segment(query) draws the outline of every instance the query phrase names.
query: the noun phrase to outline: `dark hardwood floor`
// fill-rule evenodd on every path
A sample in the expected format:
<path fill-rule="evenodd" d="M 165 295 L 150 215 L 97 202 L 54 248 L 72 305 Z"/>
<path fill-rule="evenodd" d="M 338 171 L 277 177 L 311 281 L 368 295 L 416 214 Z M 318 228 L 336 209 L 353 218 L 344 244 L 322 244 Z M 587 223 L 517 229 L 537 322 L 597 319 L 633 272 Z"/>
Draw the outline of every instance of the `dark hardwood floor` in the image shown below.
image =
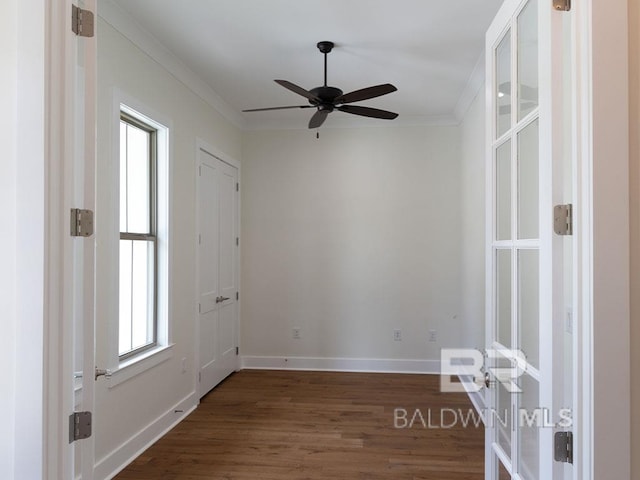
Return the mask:
<path fill-rule="evenodd" d="M 463 427 L 458 410 L 466 415 L 472 407 L 465 394 L 439 393 L 439 376 L 279 371 L 242 371 L 231 376 L 204 398 L 198 409 L 143 454 L 115 478 L 119 480 L 192 480 L 216 479 L 237 480 L 329 480 L 482 480 L 484 465 L 484 431 L 481 425 Z M 451 428 L 434 428 L 452 424 L 456 419 L 459 423 Z"/>

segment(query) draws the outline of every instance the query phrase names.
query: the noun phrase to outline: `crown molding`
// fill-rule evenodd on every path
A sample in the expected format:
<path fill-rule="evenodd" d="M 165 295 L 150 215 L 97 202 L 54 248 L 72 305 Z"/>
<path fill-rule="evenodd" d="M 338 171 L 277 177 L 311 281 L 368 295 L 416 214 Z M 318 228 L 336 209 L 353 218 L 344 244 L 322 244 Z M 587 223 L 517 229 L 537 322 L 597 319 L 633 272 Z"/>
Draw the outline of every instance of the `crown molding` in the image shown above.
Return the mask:
<path fill-rule="evenodd" d="M 147 31 L 118 5 L 111 0 L 100 0 L 97 14 L 105 21 L 171 74 L 175 78 L 219 113 L 229 122 L 241 130 L 251 130 L 306 129 L 306 122 L 293 117 L 285 119 L 261 120 L 248 119 L 232 107 L 199 76 L 189 68 L 172 52 L 164 46 L 160 40 Z M 459 125 L 484 83 L 484 52 L 482 52 L 472 72 L 453 113 L 449 115 L 401 115 L 391 123 L 374 119 L 346 116 L 332 116 L 327 122 L 325 128 L 398 127 L 427 126 L 448 126 Z"/>
<path fill-rule="evenodd" d="M 159 40 L 147 31 L 119 6 L 110 0 L 99 0 L 98 5 L 98 15 L 106 22 L 128 39 L 143 52 L 163 67 L 173 76 L 190 90 L 223 116 L 227 120 L 239 129 L 246 129 L 246 120 L 218 95 L 212 88 L 190 69 L 182 63 L 180 59 L 163 45 Z"/>

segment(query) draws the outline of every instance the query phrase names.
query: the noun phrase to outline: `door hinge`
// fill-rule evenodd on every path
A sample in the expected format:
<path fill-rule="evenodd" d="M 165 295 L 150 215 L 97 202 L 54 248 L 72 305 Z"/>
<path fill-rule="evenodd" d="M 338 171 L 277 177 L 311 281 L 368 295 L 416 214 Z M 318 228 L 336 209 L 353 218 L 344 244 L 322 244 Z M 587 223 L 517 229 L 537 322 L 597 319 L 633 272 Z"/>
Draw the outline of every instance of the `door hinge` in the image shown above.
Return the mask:
<path fill-rule="evenodd" d="M 553 6 L 555 10 L 562 11 L 570 11 L 571 9 L 571 0 L 553 0 Z"/>
<path fill-rule="evenodd" d="M 239 348 L 237 345 L 236 350 L 236 355 L 239 355 Z"/>
<path fill-rule="evenodd" d="M 236 292 L 236 300 L 239 300 L 239 292 Z"/>
<path fill-rule="evenodd" d="M 554 457 L 555 461 L 564 463 L 568 463 L 573 464 L 573 436 L 572 432 L 556 432 L 554 438 Z"/>
<path fill-rule="evenodd" d="M 561 235 L 573 235 L 573 219 L 572 204 L 567 204 L 565 205 L 556 205 L 554 208 L 554 230 L 556 234 Z"/>
<path fill-rule="evenodd" d="M 84 10 L 72 4 L 72 31 L 77 35 L 83 37 L 94 37 L 94 13 L 89 10 Z"/>
<path fill-rule="evenodd" d="M 239 183 L 236 183 L 236 191 L 239 192 Z"/>
<path fill-rule="evenodd" d="M 199 372 L 198 375 L 198 382 L 201 382 L 201 372 Z"/>
<path fill-rule="evenodd" d="M 75 412 L 69 416 L 69 443 L 88 438 L 92 435 L 92 413 L 87 411 L 85 412 Z"/>
<path fill-rule="evenodd" d="M 93 211 L 80 209 L 71 209 L 70 216 L 70 235 L 76 237 L 89 237 L 94 233 L 93 224 Z"/>
<path fill-rule="evenodd" d="M 236 237 L 236 246 L 239 246 L 239 237 Z"/>

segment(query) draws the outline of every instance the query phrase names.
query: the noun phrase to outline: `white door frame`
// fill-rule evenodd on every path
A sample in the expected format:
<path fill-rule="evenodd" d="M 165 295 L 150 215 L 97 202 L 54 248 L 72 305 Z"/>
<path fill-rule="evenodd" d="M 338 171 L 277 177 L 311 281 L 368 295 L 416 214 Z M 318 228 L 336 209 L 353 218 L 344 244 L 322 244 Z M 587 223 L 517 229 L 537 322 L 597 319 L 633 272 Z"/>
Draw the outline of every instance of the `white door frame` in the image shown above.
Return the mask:
<path fill-rule="evenodd" d="M 238 161 L 221 151 L 197 136 L 196 140 L 195 159 L 195 176 L 196 190 L 195 194 L 196 202 L 196 231 L 194 232 L 195 242 L 194 248 L 197 253 L 199 250 L 199 241 L 198 236 L 200 229 L 199 221 L 200 215 L 199 206 L 200 191 L 200 182 L 198 172 L 200 164 L 200 152 L 203 151 L 211 155 L 219 160 L 232 166 L 237 169 L 238 175 L 238 183 L 241 184 L 241 165 Z M 198 255 L 196 253 L 195 302 L 195 325 L 196 323 L 194 342 L 194 371 L 195 389 L 199 402 L 201 397 L 200 392 L 199 376 L 200 370 L 200 353 L 199 349 L 200 329 L 200 320 L 197 306 L 199 302 L 200 288 L 200 275 Z M 236 305 L 236 344 L 240 350 L 241 307 L 239 299 Z M 241 277 L 240 273 L 241 257 L 241 243 L 237 247 L 236 266 L 235 264 L 238 292 L 241 292 Z M 238 227 L 238 236 L 240 236 L 241 224 L 241 194 L 238 192 L 237 201 L 237 215 L 236 219 Z M 236 361 L 236 372 L 241 368 L 240 354 L 238 355 Z"/>
<path fill-rule="evenodd" d="M 76 464 L 74 458 L 74 444 L 69 443 L 69 416 L 74 410 L 75 403 L 74 386 L 74 314 L 82 314 L 86 336 L 82 341 L 86 360 L 83 364 L 83 407 L 92 410 L 93 400 L 93 276 L 94 240 L 72 239 L 69 230 L 70 207 L 95 210 L 94 179 L 95 163 L 95 102 L 83 102 L 82 122 L 86 118 L 83 129 L 78 129 L 76 111 L 77 40 L 71 29 L 72 0 L 64 0 L 57 2 L 47 2 L 45 33 L 45 84 L 43 104 L 46 110 L 44 122 L 45 140 L 44 170 L 45 180 L 45 201 L 42 207 L 45 218 L 44 267 L 44 360 L 42 381 L 44 389 L 43 416 L 44 421 L 42 478 L 49 480 L 70 480 L 83 471 L 85 480 L 91 480 L 93 476 L 93 438 L 84 441 L 82 458 Z M 84 296 L 79 302 L 73 298 L 73 241 L 86 241 L 85 265 L 83 273 L 92 275 L 86 285 L 90 298 Z M 95 98 L 96 37 L 83 40 L 88 53 L 84 67 L 93 71 L 88 77 L 85 85 L 89 98 Z M 82 172 L 87 194 L 82 200 L 74 199 L 74 184 L 78 181 L 75 166 L 78 153 L 85 161 Z M 89 140 L 80 152 L 76 138 L 87 131 Z M 84 0 L 83 6 L 97 14 L 95 0 Z M 75 312 L 79 305 L 83 312 Z M 75 472 L 77 465 L 82 471 Z"/>
<path fill-rule="evenodd" d="M 70 123 L 66 119 L 65 106 L 72 101 L 68 97 L 74 84 L 72 50 L 67 34 L 70 23 L 68 12 L 71 8 L 71 0 L 50 3 L 48 11 L 49 47 L 47 52 L 48 82 L 46 91 L 47 113 L 46 123 L 48 167 L 46 171 L 46 185 L 48 202 L 46 210 L 47 238 L 45 257 L 46 272 L 45 277 L 45 360 L 44 376 L 46 403 L 45 420 L 46 424 L 44 478 L 51 480 L 58 478 L 68 480 L 73 473 L 73 447 L 63 440 L 69 434 L 64 413 L 74 401 L 72 394 L 73 363 L 72 344 L 65 337 L 73 332 L 72 319 L 64 316 L 70 302 L 63 284 L 69 273 L 64 267 L 65 247 L 63 240 L 64 208 L 67 193 L 61 187 L 68 172 L 69 164 L 68 158 L 72 158 L 73 129 L 68 129 Z"/>
<path fill-rule="evenodd" d="M 576 438 L 578 448 L 590 454 L 581 457 L 578 466 L 583 480 L 602 478 L 630 478 L 630 408 L 629 285 L 628 124 L 628 37 L 627 0 L 580 0 L 573 2 L 577 17 L 579 92 L 578 118 L 583 119 L 579 124 L 578 156 L 579 182 L 576 194 L 584 208 L 577 212 L 577 230 L 582 239 L 577 252 L 581 280 L 580 291 L 582 311 L 576 313 L 575 319 L 582 318 L 582 324 L 576 325 L 579 338 L 581 366 L 576 387 L 583 428 Z M 45 203 L 30 209 L 32 218 L 42 215 L 45 222 L 43 243 L 45 272 L 34 273 L 44 284 L 44 316 L 30 332 L 32 336 L 43 338 L 44 366 L 32 372 L 30 386 L 42 385 L 42 390 L 18 386 L 14 398 L 18 406 L 35 391 L 43 391 L 44 400 L 30 414 L 42 419 L 41 442 L 30 442 L 40 444 L 43 455 L 34 457 L 34 449 L 29 450 L 29 462 L 42 470 L 44 479 L 71 480 L 63 472 L 68 459 L 68 447 L 58 442 L 67 426 L 59 414 L 65 394 L 64 372 L 71 373 L 72 368 L 61 332 L 66 322 L 60 312 L 61 290 L 54 267 L 59 261 L 60 212 L 55 209 L 62 199 L 62 192 L 48 187 L 55 184 L 62 171 L 63 158 L 60 146 L 65 137 L 65 130 L 58 122 L 65 103 L 57 96 L 66 80 L 60 40 L 66 21 L 70 0 L 46 3 L 43 26 L 45 41 L 38 43 L 32 28 L 24 28 L 18 35 L 20 42 L 33 47 L 29 53 L 42 58 L 48 68 L 44 80 L 44 91 L 34 84 L 29 69 L 18 72 L 18 83 L 31 89 L 29 99 L 18 97 L 18 108 L 36 114 L 31 119 L 43 118 L 46 137 L 43 157 L 29 174 L 45 176 Z M 18 3 L 20 25 L 39 26 L 33 15 L 43 7 L 36 0 L 24 0 Z M 20 432 L 16 431 L 13 438 L 15 444 L 14 465 L 18 473 L 25 473 L 20 459 L 23 445 Z M 23 132 L 17 138 L 18 151 L 31 151 L 34 139 Z M 16 375 L 24 373 L 18 366 L 34 353 L 32 349 L 16 351 Z M 45 105 L 46 113 L 30 102 L 38 99 Z M 20 326 L 15 338 L 26 333 L 27 325 Z M 27 205 L 17 205 L 17 213 L 25 213 Z M 18 299 L 27 297 L 28 293 L 18 291 Z M 23 130 L 27 126 L 18 121 L 18 129 Z"/>
<path fill-rule="evenodd" d="M 582 207 L 577 212 L 576 233 L 579 237 L 576 266 L 581 283 L 578 289 L 580 311 L 575 314 L 578 340 L 577 403 L 581 416 L 575 441 L 579 456 L 576 466 L 578 479 L 630 478 L 630 390 L 629 229 L 629 198 L 628 33 L 628 0 L 589 0 L 572 2 L 576 11 L 577 86 L 578 174 L 576 197 Z"/>

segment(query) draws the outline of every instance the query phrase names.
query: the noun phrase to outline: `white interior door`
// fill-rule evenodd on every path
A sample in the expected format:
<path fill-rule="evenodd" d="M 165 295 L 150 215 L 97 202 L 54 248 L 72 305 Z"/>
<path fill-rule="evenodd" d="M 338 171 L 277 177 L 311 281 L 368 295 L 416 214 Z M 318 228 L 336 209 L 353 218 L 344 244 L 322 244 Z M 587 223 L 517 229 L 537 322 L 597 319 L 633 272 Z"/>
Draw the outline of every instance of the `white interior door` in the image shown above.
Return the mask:
<path fill-rule="evenodd" d="M 237 368 L 238 270 L 238 195 L 237 190 L 238 170 L 200 148 L 199 153 L 198 182 L 198 276 L 199 374 L 199 393 L 201 398 Z"/>
<path fill-rule="evenodd" d="M 488 365 L 492 384 L 486 396 L 491 413 L 486 436 L 486 466 L 488 479 L 546 480 L 572 478 L 571 465 L 554 460 L 555 433 L 572 429 L 574 416 L 572 387 L 573 363 L 570 315 L 573 304 L 572 238 L 559 236 L 553 230 L 553 206 L 571 202 L 571 185 L 574 174 L 571 144 L 571 108 L 567 86 L 571 84 L 570 35 L 571 12 L 555 11 L 551 0 L 506 0 L 488 31 L 486 39 L 487 146 L 487 345 L 490 352 Z"/>

